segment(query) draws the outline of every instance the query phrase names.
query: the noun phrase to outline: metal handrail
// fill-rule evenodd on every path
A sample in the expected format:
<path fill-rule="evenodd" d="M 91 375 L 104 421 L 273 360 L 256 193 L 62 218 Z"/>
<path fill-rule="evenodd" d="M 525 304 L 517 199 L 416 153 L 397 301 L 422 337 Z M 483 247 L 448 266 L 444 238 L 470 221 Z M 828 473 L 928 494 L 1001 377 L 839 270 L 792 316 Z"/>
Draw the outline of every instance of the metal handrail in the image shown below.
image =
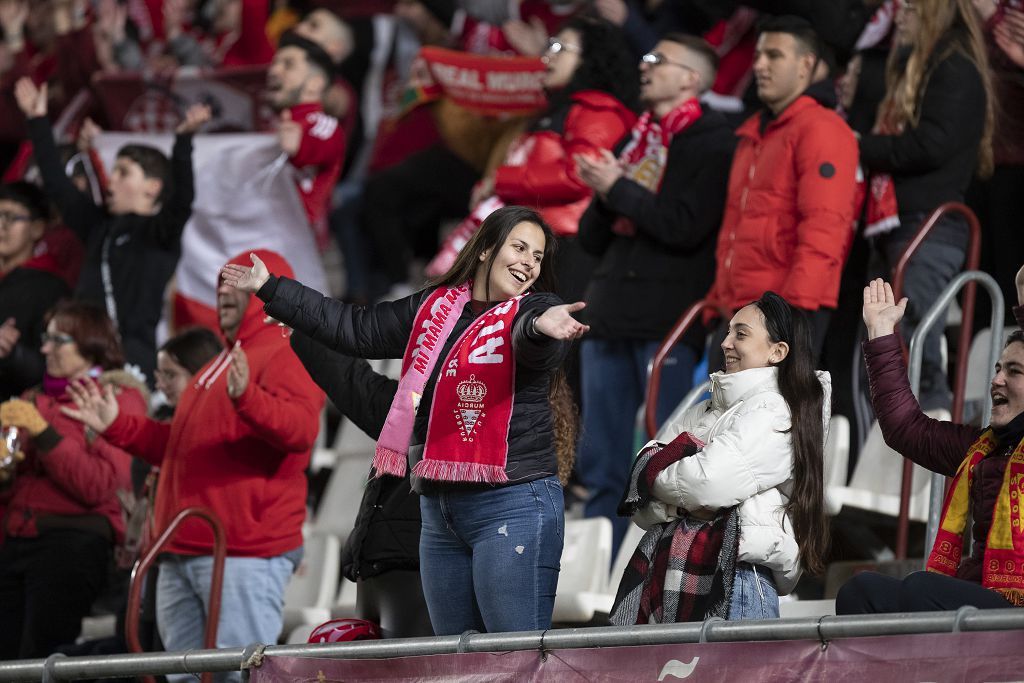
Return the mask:
<path fill-rule="evenodd" d="M 923 317 L 911 338 L 910 345 L 908 369 L 909 380 L 912 392 L 917 395 L 920 387 L 921 361 L 925 337 L 934 325 L 938 323 L 944 310 L 960 290 L 977 282 L 981 283 L 992 300 L 990 327 L 992 333 L 990 343 L 988 368 L 992 368 L 1000 357 L 1002 338 L 1004 301 L 1001 289 L 994 279 L 986 273 L 977 271 L 966 271 L 954 278 Z M 928 557 L 938 529 L 945 490 L 945 476 L 934 472 L 931 477 L 924 557 Z M 991 414 L 991 395 L 986 393 L 982 404 L 981 425 L 988 424 Z M 965 317 L 961 324 L 970 324 Z"/>
<path fill-rule="evenodd" d="M 726 320 L 732 317 L 730 312 L 705 300 L 699 300 L 686 310 L 674 325 L 659 346 L 648 368 L 648 378 L 645 401 L 645 427 L 649 438 L 654 438 L 658 428 L 657 419 L 657 402 L 660 389 L 661 374 L 665 359 L 674 347 L 703 312 L 710 309 L 716 312 Z"/>
<path fill-rule="evenodd" d="M 216 639 L 219 619 L 224 568 L 226 553 L 226 537 L 220 521 L 212 511 L 202 507 L 190 507 L 179 512 L 152 546 L 136 563 L 132 570 L 125 623 L 125 637 L 130 653 L 145 653 L 138 636 L 141 590 L 146 576 L 159 554 L 174 536 L 183 522 L 190 517 L 198 517 L 206 521 L 210 526 L 214 536 L 213 567 L 204 639 L 204 646 L 207 650 L 216 648 Z M 202 683 L 212 683 L 212 672 L 202 673 Z M 141 677 L 145 683 L 156 683 L 150 674 Z"/>
<path fill-rule="evenodd" d="M 968 223 L 969 239 L 965 271 L 977 271 L 980 260 L 981 229 L 977 217 L 966 205 L 956 202 L 947 202 L 935 209 L 922 225 L 901 256 L 893 272 L 893 288 L 896 302 L 902 298 L 903 284 L 910 259 L 927 237 L 943 215 L 957 213 L 962 214 Z M 976 284 L 972 279 L 965 288 L 961 320 L 960 341 L 958 350 L 957 369 L 953 392 L 952 421 L 959 423 L 962 419 L 966 373 L 966 360 L 971 338 L 970 324 L 973 319 L 976 293 Z M 906 559 L 909 528 L 909 506 L 912 483 L 912 461 L 905 459 L 903 468 L 895 555 L 897 559 Z"/>
<path fill-rule="evenodd" d="M 1024 609 L 1014 607 L 981 610 L 969 607 L 956 611 L 854 615 L 676 623 L 633 626 L 590 627 L 506 633 L 478 633 L 470 631 L 462 635 L 313 644 L 252 646 L 181 652 L 68 657 L 57 658 L 48 666 L 45 659 L 0 661 L 0 683 L 28 683 L 41 680 L 48 671 L 57 680 L 89 679 L 157 674 L 246 671 L 258 665 L 262 658 L 251 655 L 340 659 L 372 659 L 464 653 L 506 653 L 516 651 L 544 651 L 585 648 L 698 643 L 801 640 L 830 641 L 848 638 L 920 634 L 1019 630 L 1024 631 Z"/>

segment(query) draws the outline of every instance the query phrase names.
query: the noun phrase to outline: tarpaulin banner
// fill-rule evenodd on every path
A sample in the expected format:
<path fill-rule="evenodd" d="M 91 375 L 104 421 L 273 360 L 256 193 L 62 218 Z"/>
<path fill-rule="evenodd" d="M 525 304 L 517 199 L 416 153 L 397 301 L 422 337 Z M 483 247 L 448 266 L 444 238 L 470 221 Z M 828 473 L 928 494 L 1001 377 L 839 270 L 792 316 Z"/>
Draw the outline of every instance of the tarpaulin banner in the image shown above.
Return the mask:
<path fill-rule="evenodd" d="M 420 50 L 411 80 L 418 85 L 407 96 L 406 107 L 444 97 L 459 105 L 483 113 L 525 115 L 545 107 L 546 99 L 541 83 L 547 70 L 539 58 L 486 56 L 434 47 L 425 47 Z"/>
<path fill-rule="evenodd" d="M 190 104 L 205 103 L 211 107 L 213 118 L 204 130 L 208 132 L 245 132 L 269 130 L 277 116 L 263 99 L 266 77 L 266 67 L 235 67 L 213 70 L 181 69 L 166 75 L 144 75 L 139 73 L 105 74 L 94 79 L 93 88 L 109 129 L 114 130 L 155 133 L 170 133 L 178 125 Z"/>
<path fill-rule="evenodd" d="M 175 273 L 174 327 L 179 329 L 190 324 L 203 324 L 217 330 L 215 311 L 218 276 L 221 266 L 234 256 L 245 251 L 263 248 L 278 252 L 289 262 L 301 282 L 322 292 L 326 292 L 326 279 L 314 238 L 295 185 L 292 166 L 282 152 L 275 136 L 270 134 L 196 135 L 193 142 L 193 163 L 196 193 L 191 217 L 182 237 L 182 254 Z M 172 136 L 106 133 L 96 137 L 96 148 L 104 166 L 111 170 L 117 149 L 128 142 L 152 145 L 170 156 Z"/>
<path fill-rule="evenodd" d="M 773 641 L 669 645 L 437 655 L 373 660 L 345 660 L 267 656 L 260 667 L 252 670 L 251 683 L 306 683 L 310 681 L 448 681 L 461 683 L 542 681 L 641 682 L 693 681 L 731 683 L 738 681 L 821 681 L 851 683 L 954 681 L 962 683 L 1024 680 L 1024 634 L 1018 631 L 849 638 L 823 644 L 818 641 Z"/>

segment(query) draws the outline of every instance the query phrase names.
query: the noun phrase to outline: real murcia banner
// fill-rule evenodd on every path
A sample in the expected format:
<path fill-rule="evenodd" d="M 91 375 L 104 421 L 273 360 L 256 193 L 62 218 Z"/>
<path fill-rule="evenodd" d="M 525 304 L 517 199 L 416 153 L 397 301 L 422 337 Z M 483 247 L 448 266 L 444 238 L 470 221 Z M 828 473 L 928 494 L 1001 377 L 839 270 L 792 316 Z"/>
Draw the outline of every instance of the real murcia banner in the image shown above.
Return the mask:
<path fill-rule="evenodd" d="M 326 291 L 326 281 L 321 261 L 292 174 L 292 169 L 272 134 L 234 134 L 196 135 L 193 144 L 193 163 L 196 193 L 192 216 L 183 233 L 182 253 L 175 275 L 173 327 L 178 329 L 191 324 L 203 324 L 217 329 L 215 311 L 217 278 L 221 266 L 238 253 L 259 248 L 274 250 L 289 261 L 299 281 L 320 291 Z M 127 142 L 149 144 L 170 155 L 173 136 L 121 133 L 106 133 L 97 137 L 95 145 L 105 169 L 112 169 L 116 151 Z"/>

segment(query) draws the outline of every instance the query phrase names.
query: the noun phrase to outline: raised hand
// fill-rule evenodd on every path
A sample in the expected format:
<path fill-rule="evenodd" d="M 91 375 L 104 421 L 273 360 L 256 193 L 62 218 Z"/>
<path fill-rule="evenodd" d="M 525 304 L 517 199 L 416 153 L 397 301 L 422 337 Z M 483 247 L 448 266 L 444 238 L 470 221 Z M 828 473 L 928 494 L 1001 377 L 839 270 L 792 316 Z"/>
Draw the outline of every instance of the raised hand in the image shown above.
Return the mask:
<path fill-rule="evenodd" d="M 520 54 L 528 56 L 540 56 L 544 54 L 547 45 L 548 33 L 544 23 L 537 17 L 531 17 L 529 24 L 521 20 L 509 20 L 502 27 L 502 31 L 510 45 Z"/>
<path fill-rule="evenodd" d="M 625 24 L 628 14 L 628 8 L 626 4 L 623 0 L 594 0 L 594 6 L 600 16 L 615 25 L 620 27 Z"/>
<path fill-rule="evenodd" d="M 91 381 L 75 380 L 69 384 L 67 391 L 77 408 L 60 407 L 62 413 L 81 422 L 97 433 L 102 433 L 115 421 L 119 414 L 119 408 L 112 385 L 107 384 L 102 392 L 95 382 Z"/>
<path fill-rule="evenodd" d="M 300 148 L 303 134 L 301 122 L 293 121 L 289 111 L 285 110 L 282 114 L 278 130 L 278 139 L 282 150 L 290 157 L 296 154 Z"/>
<path fill-rule="evenodd" d="M 227 389 L 229 397 L 236 399 L 243 394 L 249 382 L 250 373 L 246 355 L 237 341 L 231 353 L 231 362 L 228 368 L 227 375 Z"/>
<path fill-rule="evenodd" d="M 889 283 L 877 278 L 869 283 L 864 289 L 863 296 L 863 319 L 866 326 L 869 340 L 895 333 L 896 326 L 904 316 L 908 300 L 905 296 L 897 304 L 892 289 Z"/>
<path fill-rule="evenodd" d="M 211 108 L 205 104 L 193 104 L 187 110 L 184 118 L 174 131 L 178 134 L 192 134 L 196 132 L 206 123 L 211 120 L 212 116 Z"/>
<path fill-rule="evenodd" d="M 252 293 L 256 292 L 266 283 L 270 276 L 268 269 L 262 260 L 253 253 L 249 253 L 253 266 L 249 267 L 236 264 L 226 264 L 221 271 L 221 276 L 226 283 L 241 291 Z"/>
<path fill-rule="evenodd" d="M 24 27 L 28 17 L 29 9 L 27 0 L 0 0 L 0 28 L 3 29 L 5 40 L 13 50 L 20 50 L 23 45 Z"/>
<path fill-rule="evenodd" d="M 993 31 L 993 36 L 998 47 L 1018 66 L 1024 68 L 1024 12 L 1007 7 L 1003 19 L 998 23 Z"/>
<path fill-rule="evenodd" d="M 571 304 L 566 304 L 550 307 L 536 319 L 535 324 L 536 331 L 554 339 L 565 340 L 573 340 L 579 338 L 589 331 L 590 327 L 579 322 L 572 317 L 572 313 L 582 310 L 587 305 L 583 302 L 578 302 Z"/>
<path fill-rule="evenodd" d="M 15 83 L 15 97 L 19 107 L 28 119 L 47 115 L 47 87 L 45 83 L 38 88 L 30 77 L 22 77 Z"/>

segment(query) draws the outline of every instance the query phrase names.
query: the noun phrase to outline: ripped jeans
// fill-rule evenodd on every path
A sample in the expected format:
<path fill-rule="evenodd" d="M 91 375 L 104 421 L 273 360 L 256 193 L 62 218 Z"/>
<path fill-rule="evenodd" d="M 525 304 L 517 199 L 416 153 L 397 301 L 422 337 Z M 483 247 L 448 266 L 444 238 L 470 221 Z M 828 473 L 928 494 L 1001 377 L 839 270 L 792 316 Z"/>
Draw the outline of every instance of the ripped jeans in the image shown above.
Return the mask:
<path fill-rule="evenodd" d="M 562 488 L 556 476 L 524 483 L 480 490 L 461 490 L 422 495 L 420 501 L 422 524 L 420 539 L 420 575 L 433 629 L 437 636 L 460 634 L 466 631 L 497 632 L 539 630 L 550 628 L 564 535 L 564 505 Z"/>

